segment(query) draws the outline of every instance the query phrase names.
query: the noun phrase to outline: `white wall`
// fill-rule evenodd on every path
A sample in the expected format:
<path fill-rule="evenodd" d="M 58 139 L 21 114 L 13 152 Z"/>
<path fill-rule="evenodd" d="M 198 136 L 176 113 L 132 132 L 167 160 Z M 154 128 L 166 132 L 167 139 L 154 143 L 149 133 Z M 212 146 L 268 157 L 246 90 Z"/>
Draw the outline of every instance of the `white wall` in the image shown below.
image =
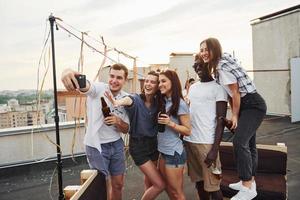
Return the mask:
<path fill-rule="evenodd" d="M 169 64 L 170 68 L 175 69 L 179 77 L 180 81 L 181 81 L 182 89 L 184 89 L 184 86 L 185 82 L 188 78 L 188 73 L 190 78 L 198 79 L 198 77 L 194 71 L 194 70 L 192 67 L 194 63 L 194 56 L 192 55 L 188 56 L 188 55 L 181 56 L 183 55 L 179 55 L 175 56 L 171 56 L 170 59 Z"/>
<path fill-rule="evenodd" d="M 33 135 L 31 132 L 31 127 L 29 127 L 2 129 L 0 131 L 0 167 L 4 165 L 15 163 L 42 159 L 47 158 L 56 157 L 56 146 L 51 143 L 46 137 L 47 134 L 51 140 L 56 143 L 56 136 L 55 128 L 54 124 L 50 125 L 45 125 L 44 128 L 38 128 L 33 131 Z M 75 125 L 71 123 L 64 123 L 60 127 L 60 140 L 62 151 L 62 156 L 71 155 L 74 129 Z M 83 137 L 84 139 L 84 128 L 81 123 L 81 128 L 78 129 L 76 135 L 74 149 L 73 153 L 75 154 L 84 152 Z"/>
<path fill-rule="evenodd" d="M 260 72 L 254 72 L 254 82 L 259 92 L 265 98 L 268 108 L 268 113 L 288 115 L 291 114 L 290 77 L 290 68 L 289 63 L 291 58 L 298 57 L 300 56 L 300 11 L 296 10 L 295 12 L 276 17 L 256 23 L 252 24 L 253 50 L 253 70 L 276 70 L 281 69 L 286 71 Z"/>

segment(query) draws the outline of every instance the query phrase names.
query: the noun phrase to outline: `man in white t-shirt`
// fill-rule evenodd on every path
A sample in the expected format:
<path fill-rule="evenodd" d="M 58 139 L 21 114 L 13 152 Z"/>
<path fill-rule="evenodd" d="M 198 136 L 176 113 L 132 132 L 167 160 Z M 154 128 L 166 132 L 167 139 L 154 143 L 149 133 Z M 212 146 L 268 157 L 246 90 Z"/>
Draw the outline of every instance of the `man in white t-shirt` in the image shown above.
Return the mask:
<path fill-rule="evenodd" d="M 190 103 L 190 113 L 192 128 L 192 135 L 184 137 L 186 143 L 188 174 L 190 177 L 192 182 L 195 182 L 195 186 L 198 192 L 199 198 L 202 200 L 208 200 L 210 199 L 219 200 L 223 199 L 222 193 L 220 189 L 221 175 L 221 165 L 218 151 L 224 129 L 223 117 L 226 117 L 227 107 L 227 92 L 219 85 L 218 85 L 209 72 L 207 67 L 205 65 L 197 67 L 201 69 L 198 73 L 200 80 L 192 85 L 189 92 L 188 99 Z"/>
<path fill-rule="evenodd" d="M 107 90 L 111 92 L 115 99 L 118 99 L 123 97 L 128 94 L 121 90 L 127 80 L 128 70 L 123 64 L 115 64 L 110 67 L 109 74 L 108 84 L 101 82 L 90 83 L 89 81 L 86 81 L 86 88 L 80 88 L 75 76 L 80 74 L 79 73 L 70 69 L 65 70 L 62 75 L 62 81 L 65 87 L 69 91 L 78 90 L 87 95 L 87 128 L 84 140 L 88 162 L 91 168 L 99 170 L 104 174 L 111 179 L 111 188 L 108 188 L 110 199 L 114 200 L 118 200 L 122 199 L 122 190 L 124 183 L 125 164 L 124 143 L 121 137 L 121 133 L 127 133 L 129 128 L 129 120 L 126 112 L 123 107 L 113 107 L 104 94 Z M 104 118 L 101 108 L 102 108 L 100 98 L 104 97 L 111 111 L 111 116 Z"/>

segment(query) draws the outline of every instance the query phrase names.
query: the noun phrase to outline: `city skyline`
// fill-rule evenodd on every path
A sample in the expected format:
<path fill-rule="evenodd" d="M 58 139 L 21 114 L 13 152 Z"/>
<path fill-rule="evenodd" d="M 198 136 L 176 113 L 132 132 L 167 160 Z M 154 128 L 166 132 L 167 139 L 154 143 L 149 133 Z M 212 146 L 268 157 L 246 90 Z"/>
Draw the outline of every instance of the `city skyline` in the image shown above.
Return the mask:
<path fill-rule="evenodd" d="M 126 1 L 114 0 L 109 2 L 92 0 L 88 1 L 39 1 L 21 2 L 14 0 L 0 0 L 0 15 L 3 20 L 0 36 L 1 45 L 0 52 L 0 73 L 2 74 L 0 90 L 37 89 L 38 60 L 41 54 L 46 28 L 50 29 L 47 19 L 51 13 L 61 18 L 67 23 L 82 31 L 86 31 L 95 37 L 102 35 L 108 44 L 134 56 L 138 57 L 138 66 L 144 66 L 155 63 L 168 63 L 170 52 L 198 52 L 200 41 L 208 37 L 216 37 L 220 40 L 224 51 L 232 53 L 233 51 L 246 69 L 252 69 L 252 38 L 250 20 L 299 4 L 298 1 L 290 0 L 243 1 L 231 0 L 225 2 L 218 0 L 213 2 L 192 0 L 156 1 Z M 60 74 L 64 68 L 71 67 L 76 70 L 80 51 L 80 43 L 61 30 L 55 32 L 56 40 L 57 76 L 58 90 L 63 88 L 60 82 Z M 84 73 L 92 80 L 103 58 L 98 54 L 94 53 L 84 47 Z M 52 66 L 50 66 L 44 89 L 52 89 Z M 40 82 L 46 67 L 42 65 L 40 69 Z M 120 59 L 124 62 L 131 68 L 129 61 Z"/>

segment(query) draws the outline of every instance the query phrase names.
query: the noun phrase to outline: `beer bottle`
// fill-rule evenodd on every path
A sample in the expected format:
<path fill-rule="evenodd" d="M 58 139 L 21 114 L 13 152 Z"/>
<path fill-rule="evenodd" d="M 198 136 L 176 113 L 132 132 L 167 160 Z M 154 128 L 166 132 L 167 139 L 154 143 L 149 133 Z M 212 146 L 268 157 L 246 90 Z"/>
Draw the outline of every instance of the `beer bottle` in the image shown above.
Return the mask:
<path fill-rule="evenodd" d="M 234 133 L 234 129 L 231 129 L 232 125 L 232 121 L 225 118 L 223 118 L 224 125 L 230 132 Z"/>
<path fill-rule="evenodd" d="M 109 116 L 110 116 L 111 112 L 110 109 L 107 104 L 104 98 L 105 97 L 101 97 L 102 112 L 104 117 L 105 118 Z"/>
<path fill-rule="evenodd" d="M 163 102 L 161 106 L 160 113 L 159 111 L 159 116 L 160 118 L 162 114 L 166 114 L 165 103 Z M 158 124 L 158 131 L 160 132 L 164 132 L 165 130 L 165 124 Z"/>
<path fill-rule="evenodd" d="M 221 168 L 218 168 L 215 163 L 215 162 L 211 164 L 210 168 L 209 168 L 212 174 L 219 180 L 222 178 L 222 172 Z"/>

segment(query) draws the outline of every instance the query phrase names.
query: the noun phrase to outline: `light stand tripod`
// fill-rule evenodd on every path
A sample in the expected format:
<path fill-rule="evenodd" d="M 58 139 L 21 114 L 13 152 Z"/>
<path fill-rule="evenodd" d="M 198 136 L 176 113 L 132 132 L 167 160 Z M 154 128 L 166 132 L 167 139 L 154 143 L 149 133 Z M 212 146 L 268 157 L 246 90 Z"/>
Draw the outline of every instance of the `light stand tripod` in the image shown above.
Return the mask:
<path fill-rule="evenodd" d="M 60 143 L 59 124 L 58 108 L 57 101 L 57 96 L 56 77 L 55 59 L 55 55 L 54 36 L 54 23 L 56 18 L 51 14 L 49 17 L 50 26 L 51 34 L 51 41 L 52 55 L 53 75 L 54 95 L 55 116 L 54 119 L 55 119 L 56 135 L 57 155 L 57 172 L 58 176 L 59 196 L 58 200 L 64 200 L 64 196 L 62 182 L 62 169 L 61 154 Z"/>

